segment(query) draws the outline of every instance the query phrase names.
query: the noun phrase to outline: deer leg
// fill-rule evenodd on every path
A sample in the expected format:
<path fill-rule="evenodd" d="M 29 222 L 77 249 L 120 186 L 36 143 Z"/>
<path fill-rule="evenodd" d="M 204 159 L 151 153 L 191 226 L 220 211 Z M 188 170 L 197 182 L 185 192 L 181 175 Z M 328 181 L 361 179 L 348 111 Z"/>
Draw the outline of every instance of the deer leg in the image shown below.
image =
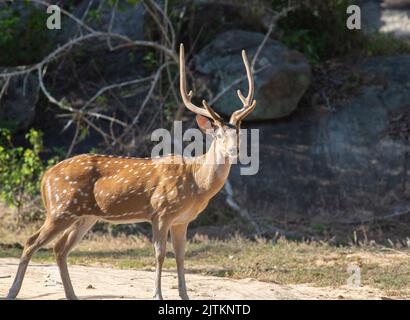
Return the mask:
<path fill-rule="evenodd" d="M 43 246 L 50 242 L 59 233 L 70 226 L 75 220 L 56 221 L 46 220 L 43 226 L 34 234 L 28 239 L 25 245 L 20 261 L 16 275 L 12 285 L 7 296 L 7 299 L 14 299 L 18 294 L 21 288 L 27 267 L 34 253 Z"/>
<path fill-rule="evenodd" d="M 162 266 L 165 258 L 166 252 L 166 245 L 169 227 L 169 226 L 162 221 L 157 220 L 152 222 L 153 238 L 153 242 L 155 251 L 156 267 L 155 283 L 154 300 L 163 300 L 161 289 L 161 278 Z"/>
<path fill-rule="evenodd" d="M 171 226 L 171 236 L 176 260 L 178 277 L 178 284 L 179 296 L 184 300 L 189 300 L 186 287 L 185 278 L 184 262 L 185 250 L 186 236 L 187 228 L 188 224 L 181 224 L 177 225 Z"/>
<path fill-rule="evenodd" d="M 93 217 L 84 217 L 79 220 L 67 230 L 65 232 L 61 238 L 57 242 L 54 247 L 54 250 L 61 277 L 63 284 L 66 297 L 69 300 L 77 300 L 71 281 L 68 270 L 67 263 L 67 257 L 70 251 L 83 237 L 87 232 L 95 223 L 97 219 Z"/>

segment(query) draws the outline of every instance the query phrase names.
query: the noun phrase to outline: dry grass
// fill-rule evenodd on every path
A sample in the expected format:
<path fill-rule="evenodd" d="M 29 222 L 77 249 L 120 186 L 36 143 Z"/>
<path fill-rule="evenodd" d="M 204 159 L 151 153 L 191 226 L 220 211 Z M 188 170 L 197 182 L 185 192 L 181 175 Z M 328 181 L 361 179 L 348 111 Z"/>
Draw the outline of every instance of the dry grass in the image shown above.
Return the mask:
<path fill-rule="evenodd" d="M 250 240 L 237 236 L 225 241 L 209 239 L 205 236 L 197 235 L 188 242 L 186 257 L 186 267 L 188 272 L 235 278 L 254 278 L 259 280 L 284 284 L 308 284 L 314 286 L 325 286 L 336 287 L 344 285 L 350 275 L 347 271 L 348 265 L 356 265 L 360 267 L 362 285 L 382 290 L 386 296 L 405 298 L 410 298 L 410 248 L 394 249 L 376 245 L 368 246 L 335 246 L 322 242 L 297 242 L 281 239 L 274 242 L 263 239 Z M 69 262 L 73 264 L 89 264 L 108 265 L 121 268 L 153 269 L 154 262 L 152 245 L 147 237 L 127 236 L 113 237 L 109 235 L 89 234 L 70 255 Z M 0 227 L 0 243 L 4 244 L 23 243 L 32 230 L 23 229 L 12 232 Z M 0 249 L 0 257 L 20 257 L 22 247 L 2 245 Z M 51 246 L 37 253 L 34 260 L 39 261 L 54 261 Z M 176 269 L 170 242 L 167 258 L 164 265 L 165 269 Z"/>

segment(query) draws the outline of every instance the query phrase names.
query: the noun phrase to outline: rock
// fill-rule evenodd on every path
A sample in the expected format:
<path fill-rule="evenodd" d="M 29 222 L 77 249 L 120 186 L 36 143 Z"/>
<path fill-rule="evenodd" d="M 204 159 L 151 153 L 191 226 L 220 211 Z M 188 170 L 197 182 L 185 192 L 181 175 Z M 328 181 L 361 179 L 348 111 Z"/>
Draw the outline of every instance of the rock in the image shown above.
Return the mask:
<path fill-rule="evenodd" d="M 117 9 L 114 13 L 114 18 L 111 30 L 112 32 L 127 36 L 134 40 L 143 38 L 144 17 L 145 13 L 144 5 L 140 2 L 136 4 L 132 4 L 125 0 L 118 1 Z M 87 24 L 99 31 L 104 31 L 108 30 L 111 20 L 112 6 L 109 4 L 105 4 L 101 6 L 97 1 L 89 7 L 89 1 L 83 1 L 75 7 L 73 14 L 78 18 L 82 18 L 88 9 L 88 15 L 86 20 Z M 76 22 L 71 19 L 66 18 L 62 26 L 62 35 L 61 40 L 64 42 L 72 38 L 78 30 L 78 26 Z"/>
<path fill-rule="evenodd" d="M 112 26 L 112 32 L 128 36 L 132 39 L 143 39 L 143 33 L 144 19 L 145 11 L 143 3 L 139 1 L 135 5 L 123 0 L 119 2 L 115 16 Z M 108 25 L 111 18 L 110 11 L 108 10 L 103 13 L 102 18 L 102 25 Z"/>
<path fill-rule="evenodd" d="M 379 0 L 362 0 L 360 4 L 362 21 L 362 30 L 367 33 L 371 33 L 378 32 L 382 26 L 381 15 L 382 8 L 381 8 Z"/>
<path fill-rule="evenodd" d="M 307 59 L 300 53 L 289 49 L 279 42 L 268 39 L 255 66 L 256 71 L 263 66 L 265 68 L 255 75 L 255 98 L 257 102 L 257 107 L 247 120 L 261 120 L 282 118 L 289 115 L 295 110 L 300 99 L 309 85 L 311 73 Z M 264 34 L 237 30 L 226 32 L 217 36 L 211 43 L 201 50 L 195 59 L 195 66 L 197 71 L 211 78 L 211 85 L 216 86 L 212 90 L 217 93 L 240 77 L 245 76 L 245 70 L 241 56 L 241 50 L 245 48 L 250 62 L 264 38 Z M 240 88 L 245 95 L 247 91 L 247 81 L 245 78 L 240 86 L 235 86 L 224 94 L 214 107 L 218 111 L 228 116 L 242 105 L 234 90 Z"/>
<path fill-rule="evenodd" d="M 336 112 L 325 112 L 311 107 L 302 109 L 285 121 L 267 122 L 260 124 L 252 123 L 248 127 L 260 129 L 260 163 L 259 172 L 252 176 L 240 176 L 239 166 L 234 166 L 230 178 L 238 202 L 254 216 L 263 217 L 267 220 L 280 222 L 296 225 L 303 221 L 325 225 L 341 222 L 367 220 L 401 211 L 410 208 L 410 179 L 408 178 L 410 157 L 410 61 L 410 55 L 387 57 L 376 57 L 359 62 L 352 68 L 361 78 L 361 86 L 358 94 L 346 100 Z M 408 123 L 402 123 L 399 135 L 394 134 L 395 130 L 391 130 L 392 121 L 404 121 Z M 335 75 L 329 74 L 329 79 L 334 79 Z"/>
<path fill-rule="evenodd" d="M 10 127 L 16 130 L 24 130 L 28 129 L 34 120 L 36 104 L 39 96 L 39 85 L 36 74 L 31 74 L 26 77 L 23 76 L 11 78 L 9 83 L 0 102 L 0 126 Z M 5 85 L 5 79 L 0 79 L 0 89 Z"/>

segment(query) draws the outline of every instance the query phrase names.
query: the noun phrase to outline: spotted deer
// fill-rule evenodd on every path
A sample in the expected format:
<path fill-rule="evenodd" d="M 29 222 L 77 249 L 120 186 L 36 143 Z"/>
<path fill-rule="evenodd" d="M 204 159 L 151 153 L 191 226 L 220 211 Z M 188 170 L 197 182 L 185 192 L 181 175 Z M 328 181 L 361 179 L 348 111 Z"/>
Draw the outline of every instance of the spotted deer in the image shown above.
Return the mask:
<path fill-rule="evenodd" d="M 46 211 L 46 219 L 41 228 L 27 240 L 21 258 L 15 278 L 8 295 L 8 299 L 14 299 L 20 290 L 27 266 L 33 254 L 41 247 L 53 240 L 57 235 L 62 234 L 53 247 L 67 299 L 76 299 L 67 266 L 67 255 L 74 246 L 97 221 L 101 220 L 119 224 L 147 221 L 152 224 L 152 238 L 155 251 L 156 267 L 154 299 L 162 299 L 161 286 L 161 271 L 166 252 L 166 241 L 170 230 L 177 266 L 179 295 L 183 299 L 188 299 L 185 281 L 184 260 L 187 226 L 202 211 L 206 208 L 210 199 L 216 195 L 223 186 L 228 176 L 233 159 L 237 158 L 239 150 L 239 130 L 242 120 L 256 107 L 256 102 L 253 98 L 254 90 L 254 81 L 250 65 L 244 51 L 241 52 L 248 79 L 249 91 L 246 98 L 239 89 L 237 93 L 244 106 L 233 113 L 228 123 L 203 100 L 203 108 L 195 105 L 191 102 L 192 92 L 187 93 L 184 48 L 181 43 L 180 50 L 180 91 L 183 102 L 188 109 L 196 114 L 196 119 L 200 129 L 214 138 L 209 149 L 204 155 L 193 157 L 184 157 L 177 155 L 171 155 L 158 158 L 136 158 L 86 154 L 80 155 L 64 160 L 46 171 L 41 182 L 41 193 Z"/>

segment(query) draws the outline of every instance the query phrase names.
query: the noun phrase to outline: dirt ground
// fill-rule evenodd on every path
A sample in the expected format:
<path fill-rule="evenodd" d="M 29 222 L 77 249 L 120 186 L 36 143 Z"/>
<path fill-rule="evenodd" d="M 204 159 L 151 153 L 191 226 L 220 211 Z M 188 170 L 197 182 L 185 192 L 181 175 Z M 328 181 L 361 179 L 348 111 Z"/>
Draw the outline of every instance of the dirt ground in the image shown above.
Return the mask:
<path fill-rule="evenodd" d="M 203 299 L 207 300 L 222 299 L 241 299 L 245 300 L 258 299 L 266 299 L 270 300 L 285 299 L 383 299 L 382 294 L 379 290 L 367 287 L 358 288 L 343 286 L 335 288 L 329 287 L 319 288 L 306 285 L 283 285 L 259 281 L 252 279 L 244 279 L 238 280 L 219 277 L 191 274 L 187 274 L 187 284 L 191 299 Z M 69 267 L 72 280 L 78 297 L 84 299 L 151 299 L 154 281 L 154 272 L 128 269 L 119 269 L 97 266 L 72 265 Z M 29 267 L 18 299 L 64 299 L 63 289 L 56 264 L 41 264 L 32 262 Z M 18 264 L 18 259 L 12 258 L 0 258 L 0 298 L 4 298 L 13 280 Z M 163 293 L 164 299 L 178 299 L 177 281 L 176 272 L 164 271 L 163 276 Z"/>

